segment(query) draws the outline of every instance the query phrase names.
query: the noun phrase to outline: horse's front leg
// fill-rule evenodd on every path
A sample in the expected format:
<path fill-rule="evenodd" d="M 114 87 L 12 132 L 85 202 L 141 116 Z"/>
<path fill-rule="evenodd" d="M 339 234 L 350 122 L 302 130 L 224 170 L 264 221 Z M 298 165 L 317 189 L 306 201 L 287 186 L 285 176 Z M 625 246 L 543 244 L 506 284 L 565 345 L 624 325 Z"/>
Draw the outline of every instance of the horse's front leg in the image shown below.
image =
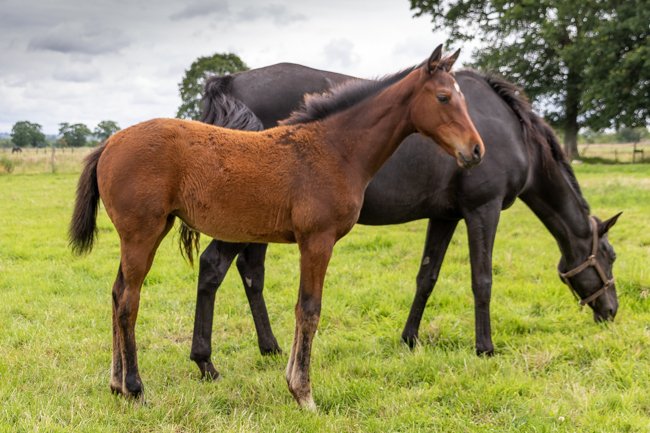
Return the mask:
<path fill-rule="evenodd" d="M 268 245 L 251 243 L 239 254 L 236 264 L 244 286 L 254 322 L 258 339 L 258 346 L 262 355 L 282 353 L 272 330 L 265 301 L 263 296 L 265 263 L 265 256 Z"/>
<path fill-rule="evenodd" d="M 476 349 L 477 355 L 484 355 L 491 356 L 495 352 L 491 337 L 490 306 L 492 279 L 492 255 L 495 237 L 501 209 L 501 202 L 491 202 L 491 203 L 464 213 L 468 235 L 472 281 L 472 288 L 475 305 L 475 327 Z"/>
<path fill-rule="evenodd" d="M 326 271 L 336 238 L 333 234 L 321 234 L 319 235 L 310 235 L 303 239 L 298 239 L 301 256 L 301 269 L 299 295 L 295 309 L 296 321 L 296 326 L 293 344 L 286 371 L 286 379 L 290 391 L 300 406 L 309 410 L 317 410 L 313 399 L 311 389 L 309 371 L 311 348 L 313 338 L 318 326 L 320 315 L 323 284 Z"/>
<path fill-rule="evenodd" d="M 215 295 L 235 257 L 247 244 L 225 242 L 213 240 L 201 255 L 200 260 L 195 318 L 190 359 L 196 362 L 201 372 L 201 377 L 210 380 L 218 378 L 219 374 L 211 361 L 211 340 L 215 299 Z"/>
<path fill-rule="evenodd" d="M 420 323 L 428 300 L 437 281 L 439 273 L 445 254 L 459 220 L 430 220 L 429 222 L 420 269 L 418 273 L 416 282 L 417 284 L 416 292 L 407 321 L 402 334 L 402 340 L 412 348 L 416 345 Z"/>

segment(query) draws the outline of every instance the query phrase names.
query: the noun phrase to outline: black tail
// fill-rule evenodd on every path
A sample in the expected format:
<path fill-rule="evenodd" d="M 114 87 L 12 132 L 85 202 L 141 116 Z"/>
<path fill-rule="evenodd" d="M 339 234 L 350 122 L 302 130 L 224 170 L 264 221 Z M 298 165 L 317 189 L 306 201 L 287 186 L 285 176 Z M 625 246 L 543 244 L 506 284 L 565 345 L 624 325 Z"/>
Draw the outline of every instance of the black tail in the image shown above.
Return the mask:
<path fill-rule="evenodd" d="M 105 145 L 103 144 L 85 158 L 85 165 L 77 185 L 76 198 L 75 205 L 69 229 L 69 243 L 73 253 L 78 254 L 86 253 L 91 251 L 97 231 L 96 224 L 96 219 L 100 196 L 99 195 L 96 170 L 98 161 L 104 149 Z"/>
<path fill-rule="evenodd" d="M 209 78 L 206 83 L 202 100 L 203 110 L 200 121 L 217 126 L 232 129 L 254 131 L 260 131 L 264 129 L 262 122 L 243 102 L 230 95 L 230 89 L 233 77 L 229 76 L 217 76 Z M 194 252 L 198 254 L 200 233 L 181 221 L 180 230 L 180 249 L 189 262 L 193 264 Z"/>
<path fill-rule="evenodd" d="M 210 124 L 231 129 L 253 131 L 259 131 L 264 129 L 262 122 L 243 102 L 230 95 L 230 88 L 234 76 L 228 75 L 226 76 L 217 76 L 209 78 L 205 84 L 204 93 L 202 100 L 203 110 L 200 121 Z"/>

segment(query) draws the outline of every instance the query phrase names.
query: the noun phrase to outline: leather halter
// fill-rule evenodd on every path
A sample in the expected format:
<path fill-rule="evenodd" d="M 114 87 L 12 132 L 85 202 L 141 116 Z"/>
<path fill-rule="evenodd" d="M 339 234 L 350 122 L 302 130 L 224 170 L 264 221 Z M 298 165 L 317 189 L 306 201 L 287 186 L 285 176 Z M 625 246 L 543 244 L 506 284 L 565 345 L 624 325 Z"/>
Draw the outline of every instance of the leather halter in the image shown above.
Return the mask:
<path fill-rule="evenodd" d="M 592 217 L 590 217 L 590 222 L 592 227 L 593 237 L 591 255 L 580 265 L 564 273 L 559 272 L 560 277 L 564 283 L 568 285 L 572 293 L 581 306 L 588 304 L 594 301 L 606 292 L 614 283 L 614 278 L 608 279 L 603 269 L 597 260 L 596 256 L 598 249 L 598 242 L 597 221 Z M 598 291 L 583 299 L 579 296 L 569 279 L 570 278 L 580 273 L 590 267 L 594 267 L 602 281 L 603 285 Z"/>

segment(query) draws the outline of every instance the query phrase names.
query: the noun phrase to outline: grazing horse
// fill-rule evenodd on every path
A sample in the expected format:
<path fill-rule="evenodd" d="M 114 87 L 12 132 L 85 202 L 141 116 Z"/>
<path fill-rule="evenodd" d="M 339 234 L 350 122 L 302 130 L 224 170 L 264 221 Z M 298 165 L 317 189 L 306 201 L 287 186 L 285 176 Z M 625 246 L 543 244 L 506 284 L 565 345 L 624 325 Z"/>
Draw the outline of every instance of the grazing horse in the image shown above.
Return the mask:
<path fill-rule="evenodd" d="M 205 123 L 175 119 L 156 119 L 138 124 L 116 133 L 88 157 L 78 185 L 75 207 L 70 227 L 71 246 L 75 252 L 90 251 L 94 241 L 97 209 L 100 198 L 120 238 L 120 263 L 113 289 L 113 352 L 111 390 L 129 396 L 139 396 L 143 389 L 137 363 L 135 329 L 141 286 L 151 266 L 157 247 L 171 228 L 176 216 L 181 219 L 181 244 L 190 261 L 200 233 L 229 242 L 266 242 L 297 243 L 300 251 L 300 284 L 297 304 L 295 335 L 286 373 L 289 390 L 302 408 L 315 409 L 309 376 L 311 345 L 319 321 L 324 277 L 335 242 L 347 233 L 357 221 L 365 189 L 373 176 L 407 136 L 417 131 L 435 139 L 462 167 L 469 168 L 479 163 L 484 153 L 483 143 L 468 115 L 466 106 L 450 70 L 459 52 L 442 59 L 440 45 L 422 66 L 408 69 L 379 81 L 350 83 L 329 95 L 313 98 L 279 127 L 260 132 L 240 131 L 216 127 Z"/>
<path fill-rule="evenodd" d="M 425 306 L 437 280 L 444 256 L 459 220 L 464 219 L 467 227 L 475 311 L 476 353 L 491 355 L 494 349 L 491 336 L 489 307 L 492 283 L 492 252 L 500 211 L 509 207 L 518 196 L 528 205 L 557 241 L 562 255 L 558 270 L 562 272 L 582 266 L 579 271 L 564 277 L 576 295 L 593 309 L 595 321 L 614 318 L 618 303 L 612 275 L 614 252 L 605 235 L 619 215 L 603 222 L 592 217 L 570 165 L 566 161 L 552 129 L 534 113 L 520 90 L 507 81 L 473 71 L 459 71 L 454 74 L 467 102 L 470 115 L 489 150 L 481 165 L 469 171 L 460 170 L 422 135 L 410 135 L 373 179 L 367 188 L 358 223 L 370 225 L 387 225 L 427 218 L 429 222 L 417 283 L 416 294 L 401 338 L 412 347 L 417 342 L 418 330 Z M 294 64 L 280 64 L 223 77 L 214 77 L 207 82 L 204 98 L 204 122 L 236 128 L 245 122 L 252 128 L 270 127 L 289 113 L 302 99 L 301 93 L 321 91 L 353 77 L 317 70 Z M 211 338 L 215 293 L 235 257 L 254 319 L 260 351 L 264 354 L 281 351 L 272 332 L 263 295 L 265 244 L 232 244 L 213 240 L 201 256 L 194 331 L 190 357 L 197 363 L 203 376 L 214 377 L 218 375 L 211 361 Z"/>
<path fill-rule="evenodd" d="M 14 153 L 22 153 L 22 148 L 18 146 L 13 146 L 11 151 L 12 155 Z"/>

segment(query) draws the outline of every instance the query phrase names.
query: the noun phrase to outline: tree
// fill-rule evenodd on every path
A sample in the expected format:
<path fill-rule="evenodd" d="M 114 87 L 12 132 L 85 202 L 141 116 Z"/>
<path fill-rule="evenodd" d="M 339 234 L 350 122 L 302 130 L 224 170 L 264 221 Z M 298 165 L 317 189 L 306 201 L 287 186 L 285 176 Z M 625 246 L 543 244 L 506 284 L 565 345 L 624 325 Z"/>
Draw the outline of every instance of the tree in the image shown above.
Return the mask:
<path fill-rule="evenodd" d="M 114 121 L 108 120 L 103 120 L 105 121 L 100 121 L 94 130 L 94 134 L 100 141 L 104 141 L 110 136 L 121 129 L 118 124 Z"/>
<path fill-rule="evenodd" d="M 237 55 L 229 53 L 221 54 L 218 53 L 208 57 L 200 57 L 192 63 L 189 69 L 185 71 L 185 75 L 181 83 L 179 83 L 179 91 L 182 102 L 178 109 L 176 117 L 181 118 L 198 119 L 201 114 L 201 108 L 200 103 L 206 78 L 212 75 L 225 75 L 241 71 L 249 70 L 247 66 Z"/>
<path fill-rule="evenodd" d="M 623 143 L 637 143 L 641 140 L 643 132 L 642 128 L 637 128 L 623 127 L 617 131 L 616 135 L 619 141 Z"/>
<path fill-rule="evenodd" d="M 87 139 L 92 133 L 86 125 L 80 123 L 76 124 L 61 123 L 59 129 L 59 136 L 60 134 L 59 142 L 61 146 L 70 147 L 82 147 L 86 145 Z"/>
<path fill-rule="evenodd" d="M 11 135 L 11 140 L 15 146 L 22 147 L 30 146 L 37 147 L 46 146 L 45 136 L 41 130 L 41 125 L 27 121 L 19 121 L 13 125 Z"/>
<path fill-rule="evenodd" d="M 409 0 L 417 16 L 430 14 L 435 29 L 450 30 L 452 41 L 464 41 L 478 38 L 485 44 L 474 52 L 474 67 L 497 72 L 522 86 L 552 124 L 564 130 L 565 149 L 569 157 L 577 156 L 577 135 L 580 127 L 587 126 L 597 130 L 609 127 L 630 126 L 645 126 L 650 119 L 650 48 L 648 41 L 650 10 L 646 0 L 575 0 L 567 1 L 527 0 L 519 2 L 500 0 Z"/>

